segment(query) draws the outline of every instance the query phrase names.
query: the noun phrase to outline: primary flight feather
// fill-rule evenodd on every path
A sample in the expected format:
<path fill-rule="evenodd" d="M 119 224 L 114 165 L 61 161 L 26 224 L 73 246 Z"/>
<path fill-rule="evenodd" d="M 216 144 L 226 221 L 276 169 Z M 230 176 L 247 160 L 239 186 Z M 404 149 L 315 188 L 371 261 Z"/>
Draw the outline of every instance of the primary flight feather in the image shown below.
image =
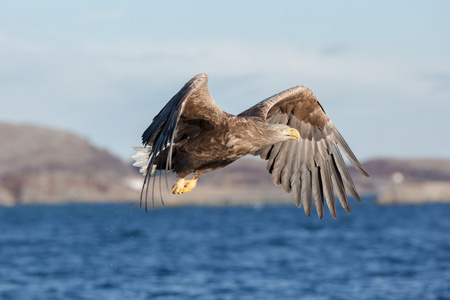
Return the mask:
<path fill-rule="evenodd" d="M 345 154 L 353 166 L 364 175 L 368 176 L 344 139 L 329 119 L 312 91 L 303 86 L 294 87 L 266 99 L 236 116 L 227 113 L 220 109 L 210 95 L 207 84 L 208 78 L 207 74 L 199 74 L 193 78 L 165 105 L 142 135 L 143 147 L 136 147 L 137 154 L 133 156 L 145 177 L 141 195 L 141 202 L 144 197 L 147 206 L 148 188 L 155 189 L 155 181 L 151 182 L 151 177 L 163 172 L 174 171 L 179 178 L 172 188 L 174 195 L 192 191 L 201 175 L 213 170 L 222 168 L 248 154 L 257 155 L 268 161 L 267 170 L 271 173 L 273 182 L 277 185 L 281 184 L 286 192 L 291 193 L 297 206 L 303 205 L 306 214 L 310 216 L 313 197 L 319 218 L 323 218 L 324 198 L 333 217 L 337 218 L 334 197 L 335 191 L 343 208 L 350 213 L 346 190 L 360 201 L 357 191 L 339 150 Z M 194 177 L 186 179 L 192 172 Z"/>

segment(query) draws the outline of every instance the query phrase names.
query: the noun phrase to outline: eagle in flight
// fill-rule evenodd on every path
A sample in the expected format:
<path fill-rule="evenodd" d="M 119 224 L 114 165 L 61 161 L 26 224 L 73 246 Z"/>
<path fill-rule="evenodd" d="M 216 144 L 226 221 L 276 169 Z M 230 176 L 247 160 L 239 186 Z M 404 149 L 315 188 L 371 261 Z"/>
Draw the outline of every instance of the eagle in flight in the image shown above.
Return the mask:
<path fill-rule="evenodd" d="M 199 178 L 206 173 L 226 166 L 249 153 L 268 161 L 267 168 L 275 185 L 282 185 L 285 191 L 292 194 L 297 207 L 303 206 L 306 214 L 310 216 L 313 197 L 318 215 L 322 220 L 325 199 L 332 216 L 336 219 L 335 191 L 344 209 L 350 213 L 346 190 L 350 192 L 357 200 L 361 201 L 341 154 L 340 150 L 345 154 L 352 165 L 364 175 L 368 176 L 342 136 L 327 116 L 318 100 L 311 90 L 303 86 L 293 87 L 264 100 L 236 116 L 225 112 L 215 103 L 209 92 L 207 84 L 209 77 L 205 74 L 198 74 L 185 84 L 181 90 L 165 105 L 142 135 L 143 147 L 135 147 L 136 153 L 133 157 L 136 161 L 133 166 L 139 167 L 145 177 L 141 193 L 141 204 L 144 197 L 146 208 L 149 187 L 153 178 L 152 191 L 155 189 L 155 177 L 162 172 L 174 171 L 179 178 L 172 188 L 172 193 L 177 194 L 188 193 L 195 187 Z M 194 173 L 191 179 L 186 179 L 190 173 Z"/>

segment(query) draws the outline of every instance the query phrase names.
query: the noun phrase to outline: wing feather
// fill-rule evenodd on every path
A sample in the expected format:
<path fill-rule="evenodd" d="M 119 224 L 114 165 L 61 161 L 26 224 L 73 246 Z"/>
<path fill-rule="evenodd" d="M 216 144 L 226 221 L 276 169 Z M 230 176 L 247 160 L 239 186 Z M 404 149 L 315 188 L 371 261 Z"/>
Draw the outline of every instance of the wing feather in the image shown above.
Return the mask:
<path fill-rule="evenodd" d="M 274 168 L 274 164 L 277 157 L 279 153 L 282 143 L 278 143 L 274 145 L 273 146 L 270 151 L 268 164 L 267 165 L 267 170 L 271 173 Z"/>
<path fill-rule="evenodd" d="M 301 183 L 300 176 L 294 176 L 290 178 L 290 183 L 293 196 L 295 204 L 299 207 L 301 206 L 301 194 L 300 196 L 301 190 Z"/>
<path fill-rule="evenodd" d="M 337 167 L 333 155 L 333 158 L 330 163 L 331 171 L 332 171 L 331 176 L 334 189 L 336 192 L 342 206 L 346 211 L 346 212 L 350 214 L 350 209 L 347 197 L 342 179 Z"/>
<path fill-rule="evenodd" d="M 285 165 L 282 171 L 281 176 L 281 183 L 284 189 L 287 193 L 291 193 L 291 185 L 290 178 L 291 178 L 293 174 L 293 170 L 299 170 L 297 165 L 298 164 L 285 162 Z M 298 159 L 297 156 L 298 151 L 294 141 L 291 141 L 291 143 L 285 143 L 290 145 L 289 148 L 288 152 L 286 157 L 293 160 L 294 162 Z"/>
<path fill-rule="evenodd" d="M 336 217 L 336 208 L 334 198 L 334 194 L 329 167 L 329 163 L 326 159 L 322 159 L 320 171 L 321 178 L 324 190 L 325 197 L 327 205 L 331 214 L 335 219 Z"/>
<path fill-rule="evenodd" d="M 342 178 L 342 180 L 346 189 L 352 194 L 354 198 L 361 202 L 361 200 L 358 194 L 355 186 L 341 154 L 337 147 L 333 147 L 333 157 L 335 161 L 338 171 Z"/>
<path fill-rule="evenodd" d="M 324 218 L 323 217 L 324 210 L 323 189 L 321 181 L 319 174 L 319 171 L 317 167 L 315 167 L 311 170 L 312 186 L 312 191 L 315 203 L 317 213 L 320 219 Z"/>
<path fill-rule="evenodd" d="M 364 175 L 368 176 L 344 139 L 329 119 L 312 91 L 305 87 L 299 86 L 282 92 L 262 101 L 239 115 L 243 117 L 256 117 L 271 123 L 286 124 L 297 129 L 301 137 L 299 142 L 288 141 L 268 146 L 253 153 L 268 161 L 267 168 L 272 175 L 272 180 L 277 185 L 281 184 L 286 192 L 291 192 L 297 206 L 303 205 L 306 215 L 310 215 L 313 197 L 319 218 L 323 218 L 324 199 L 332 216 L 336 219 L 335 191 L 341 204 L 348 213 L 350 212 L 346 191 L 349 191 L 359 202 L 360 199 L 340 151 L 344 153 L 352 165 Z"/>
<path fill-rule="evenodd" d="M 301 193 L 301 201 L 303 205 L 305 213 L 308 217 L 309 217 L 311 213 L 312 201 L 312 196 L 311 191 L 312 193 L 311 182 L 311 173 L 308 169 L 305 163 L 302 167 L 301 182 L 302 180 Z"/>

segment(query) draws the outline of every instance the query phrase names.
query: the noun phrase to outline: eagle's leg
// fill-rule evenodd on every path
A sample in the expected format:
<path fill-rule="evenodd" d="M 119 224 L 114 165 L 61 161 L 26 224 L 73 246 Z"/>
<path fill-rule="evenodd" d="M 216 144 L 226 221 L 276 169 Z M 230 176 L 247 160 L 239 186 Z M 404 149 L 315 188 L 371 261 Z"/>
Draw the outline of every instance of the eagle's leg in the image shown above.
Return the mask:
<path fill-rule="evenodd" d="M 206 173 L 206 171 L 204 170 L 196 170 L 191 180 L 186 180 L 185 184 L 185 188 L 183 189 L 183 193 L 187 193 L 192 191 L 193 187 L 194 189 L 196 185 L 198 180 L 202 175 Z"/>

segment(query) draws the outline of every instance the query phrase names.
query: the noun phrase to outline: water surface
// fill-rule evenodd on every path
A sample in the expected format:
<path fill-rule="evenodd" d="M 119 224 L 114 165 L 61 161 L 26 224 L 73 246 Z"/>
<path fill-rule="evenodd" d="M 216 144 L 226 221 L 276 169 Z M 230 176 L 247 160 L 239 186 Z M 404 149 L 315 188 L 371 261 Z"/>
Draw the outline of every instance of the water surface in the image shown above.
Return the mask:
<path fill-rule="evenodd" d="M 363 199 L 363 204 L 351 201 L 352 215 L 348 215 L 340 208 L 337 221 L 327 213 L 322 221 L 315 215 L 309 218 L 293 205 L 232 207 L 185 207 L 144 211 L 131 205 L 88 205 L 20 206 L 0 209 L 0 299 L 450 299 L 450 205 L 395 206 L 383 207 L 374 205 L 372 199 Z"/>

